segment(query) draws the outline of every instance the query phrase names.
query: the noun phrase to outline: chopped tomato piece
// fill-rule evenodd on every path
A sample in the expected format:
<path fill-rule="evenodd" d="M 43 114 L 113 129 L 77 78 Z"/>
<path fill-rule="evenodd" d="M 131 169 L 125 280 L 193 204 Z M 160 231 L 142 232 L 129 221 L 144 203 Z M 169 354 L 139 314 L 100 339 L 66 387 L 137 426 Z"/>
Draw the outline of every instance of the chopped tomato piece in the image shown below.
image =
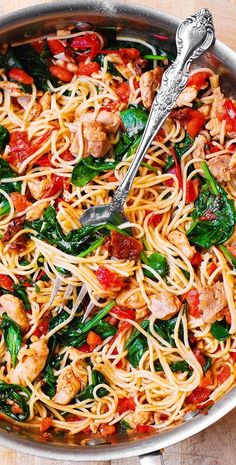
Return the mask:
<path fill-rule="evenodd" d="M 104 424 L 100 426 L 100 432 L 102 436 L 108 436 L 114 434 L 115 434 L 116 430 L 115 425 L 112 425 Z"/>
<path fill-rule="evenodd" d="M 52 181 L 51 185 L 42 198 L 46 198 L 51 197 L 61 192 L 63 188 L 63 177 L 55 175 L 52 176 Z"/>
<path fill-rule="evenodd" d="M 163 142 L 163 140 L 165 137 L 165 133 L 162 127 L 157 133 L 154 138 L 154 141 L 161 142 Z"/>
<path fill-rule="evenodd" d="M 135 320 L 135 310 L 131 308 L 129 308 L 118 306 L 116 306 L 112 308 L 111 313 L 117 317 L 117 318 L 122 319 L 128 319 Z"/>
<path fill-rule="evenodd" d="M 196 387 L 198 388 L 194 389 L 190 395 L 186 397 L 185 402 L 188 404 L 198 404 L 208 399 L 210 394 L 210 390 L 208 388 L 202 387 Z"/>
<path fill-rule="evenodd" d="M 67 149 L 59 156 L 65 161 L 70 161 L 74 160 L 74 156 L 72 154 L 69 149 Z"/>
<path fill-rule="evenodd" d="M 153 213 L 151 217 L 150 217 L 148 221 L 148 225 L 150 225 L 154 227 L 154 228 L 162 221 L 163 215 L 164 214 Z"/>
<path fill-rule="evenodd" d="M 67 69 L 57 65 L 51 65 L 49 68 L 50 73 L 55 77 L 62 81 L 67 83 L 71 82 L 72 78 L 73 78 L 73 74 L 68 70 Z"/>
<path fill-rule="evenodd" d="M 49 40 L 51 39 L 47 39 L 48 46 L 52 54 L 52 55 L 56 55 L 64 52 L 65 47 L 64 46 L 60 40 L 55 39 Z"/>
<path fill-rule="evenodd" d="M 223 112 L 219 115 L 219 119 L 221 120 L 225 120 L 226 122 L 226 128 L 227 132 L 236 132 L 236 106 L 234 102 L 230 99 L 226 99 L 224 104 L 224 108 Z"/>
<path fill-rule="evenodd" d="M 197 289 L 192 289 L 185 294 L 185 299 L 187 300 L 188 306 L 188 313 L 192 316 L 196 318 L 199 318 L 199 293 Z"/>
<path fill-rule="evenodd" d="M 78 66 L 78 70 L 76 73 L 76 75 L 81 75 L 90 76 L 94 73 L 96 73 L 100 70 L 100 66 L 99 63 L 95 62 L 92 62 L 92 61 L 86 64 L 84 61 L 80 61 Z"/>
<path fill-rule="evenodd" d="M 39 338 L 43 335 L 46 335 L 48 331 L 49 319 L 47 318 L 45 318 L 41 320 L 38 325 L 33 334 Z"/>
<path fill-rule="evenodd" d="M 152 426 L 148 425 L 136 425 L 136 432 L 139 433 L 150 433 L 155 430 L 154 429 Z"/>
<path fill-rule="evenodd" d="M 27 200 L 26 196 L 17 192 L 14 192 L 10 194 L 16 213 L 23 211 L 32 204 L 31 202 Z"/>
<path fill-rule="evenodd" d="M 86 51 L 82 56 L 84 60 L 87 58 L 93 59 L 100 51 L 101 46 L 99 38 L 97 34 L 95 33 L 84 33 L 86 34 L 73 38 L 71 45 L 72 49 L 83 51 Z"/>
<path fill-rule="evenodd" d="M 200 186 L 201 184 L 199 179 L 190 179 L 192 180 L 188 180 L 186 184 L 186 203 L 190 203 L 193 202 L 198 198 L 199 194 Z"/>
<path fill-rule="evenodd" d="M 14 284 L 13 280 L 8 276 L 3 274 L 0 274 L 0 287 L 11 292 L 13 292 Z"/>
<path fill-rule="evenodd" d="M 88 344 L 83 344 L 82 346 L 78 347 L 78 350 L 82 352 L 88 353 L 91 352 L 90 347 Z"/>
<path fill-rule="evenodd" d="M 219 147 L 218 147 L 214 145 L 213 145 L 211 141 L 207 142 L 207 143 L 205 147 L 205 150 L 206 154 L 213 153 L 215 153 L 219 151 Z"/>
<path fill-rule="evenodd" d="M 213 272 L 217 269 L 217 265 L 213 262 L 212 261 L 208 268 L 208 271 L 209 275 L 213 274 Z"/>
<path fill-rule="evenodd" d="M 135 403 L 133 398 L 129 398 L 125 397 L 126 398 L 119 399 L 117 409 L 118 413 L 121 414 L 125 412 L 130 410 L 134 411 L 135 409 Z"/>
<path fill-rule="evenodd" d="M 51 161 L 52 155 L 51 153 L 47 153 L 49 154 L 45 154 L 36 161 L 36 163 L 38 166 L 45 167 L 51 167 L 52 165 Z"/>
<path fill-rule="evenodd" d="M 189 135 L 193 140 L 199 132 L 200 130 L 203 126 L 205 122 L 205 118 L 203 114 L 197 110 L 190 109 L 189 118 L 187 122 L 186 123 L 186 129 Z"/>
<path fill-rule="evenodd" d="M 198 410 L 201 409 L 206 409 L 205 415 L 206 413 L 207 415 L 207 411 L 214 403 L 214 401 L 213 401 L 209 399 L 209 400 L 206 401 L 202 403 L 197 404 L 196 406 Z M 204 410 L 202 413 L 204 414 Z"/>
<path fill-rule="evenodd" d="M 99 266 L 98 270 L 95 273 L 98 280 L 103 287 L 104 289 L 121 288 L 126 286 L 126 283 L 123 277 L 121 277 L 114 272 L 110 271 L 110 270 L 103 266 Z"/>
<path fill-rule="evenodd" d="M 101 336 L 90 330 L 87 336 L 87 337 L 86 341 L 88 345 L 92 346 L 96 346 L 101 344 L 102 343 L 102 339 Z"/>
<path fill-rule="evenodd" d="M 194 266 L 198 266 L 200 265 L 202 261 L 202 257 L 201 253 L 198 252 L 194 253 L 194 254 L 191 260 L 191 264 Z"/>
<path fill-rule="evenodd" d="M 129 236 L 126 236 L 114 230 L 112 230 L 111 235 L 110 247 L 112 256 L 121 259 L 137 260 L 139 258 L 141 250 L 143 249 L 142 244 L 136 239 Z"/>
<path fill-rule="evenodd" d="M 116 93 L 122 103 L 123 102 L 128 103 L 130 94 L 130 87 L 128 83 L 127 82 L 123 82 L 118 85 L 116 89 Z"/>
<path fill-rule="evenodd" d="M 202 378 L 200 386 L 203 387 L 207 387 L 213 384 L 212 374 L 210 370 L 208 370 Z"/>
<path fill-rule="evenodd" d="M 164 181 L 164 184 L 168 186 L 168 187 L 172 187 L 174 184 L 174 179 L 171 178 L 171 179 Z M 170 168 L 168 171 L 168 173 L 173 174 L 177 177 L 177 173 L 175 165 L 174 167 Z"/>
<path fill-rule="evenodd" d="M 199 348 L 197 347 L 196 346 L 193 350 L 193 352 L 196 358 L 202 367 L 205 365 L 206 361 L 206 360 L 203 354 Z"/>
<path fill-rule="evenodd" d="M 109 315 L 106 317 L 105 316 L 105 321 L 106 321 L 113 326 L 117 326 L 118 322 L 117 318 L 113 317 L 115 316 Z"/>
<path fill-rule="evenodd" d="M 65 421 L 70 422 L 76 422 L 81 421 L 81 417 L 80 417 L 76 415 L 70 414 L 72 415 L 69 415 L 65 417 Z"/>
<path fill-rule="evenodd" d="M 217 379 L 218 385 L 222 384 L 230 377 L 231 373 L 230 367 L 228 365 L 224 365 L 226 366 L 223 366 L 220 372 L 217 377 Z"/>
<path fill-rule="evenodd" d="M 36 52 L 40 54 L 43 50 L 44 45 L 44 41 L 41 39 L 37 40 L 36 40 L 32 42 L 31 41 L 31 46 L 33 47 Z"/>
<path fill-rule="evenodd" d="M 28 136 L 27 132 L 23 131 L 15 131 L 10 134 L 10 143 L 9 141 L 10 148 L 10 152 L 8 158 L 8 162 L 13 165 L 16 165 L 17 162 L 21 162 L 25 160 L 26 158 L 32 154 L 32 152 L 30 144 L 28 140 Z"/>
<path fill-rule="evenodd" d="M 211 75 L 211 73 L 202 71 L 200 72 L 198 72 L 189 77 L 187 84 L 187 86 L 195 86 L 197 90 L 200 90 L 201 88 L 205 88 L 207 84 L 207 80 Z"/>
<path fill-rule="evenodd" d="M 33 84 L 34 80 L 33 79 L 30 75 L 20 68 L 14 67 L 9 72 L 9 77 L 15 81 L 19 83 L 21 83 L 25 85 L 29 85 Z"/>
<path fill-rule="evenodd" d="M 236 352 L 230 352 L 230 356 L 232 357 L 234 364 L 236 361 Z"/>
<path fill-rule="evenodd" d="M 113 174 L 111 175 L 107 178 L 108 182 L 116 182 L 117 180 L 116 176 Z"/>
<path fill-rule="evenodd" d="M 52 427 L 53 423 L 52 418 L 46 417 L 47 418 L 43 418 L 41 422 L 40 429 L 40 433 L 42 434 L 48 431 L 48 429 Z"/>

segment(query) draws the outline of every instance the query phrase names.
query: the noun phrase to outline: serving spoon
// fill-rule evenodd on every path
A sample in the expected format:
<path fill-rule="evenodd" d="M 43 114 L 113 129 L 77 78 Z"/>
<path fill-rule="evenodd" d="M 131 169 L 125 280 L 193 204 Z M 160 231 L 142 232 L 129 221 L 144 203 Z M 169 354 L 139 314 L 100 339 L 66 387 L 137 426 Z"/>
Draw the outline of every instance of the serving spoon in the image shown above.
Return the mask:
<path fill-rule="evenodd" d="M 156 134 L 173 108 L 180 93 L 185 87 L 187 83 L 191 63 L 198 58 L 210 47 L 214 40 L 215 36 L 212 15 L 208 9 L 203 9 L 195 14 L 185 19 L 179 26 L 176 33 L 177 57 L 171 66 L 167 69 L 163 75 L 161 85 L 152 105 L 147 123 L 137 151 L 123 180 L 113 195 L 112 203 L 91 207 L 84 212 L 80 219 L 81 225 L 96 225 L 106 223 L 120 225 L 129 221 L 124 212 L 124 204 L 131 188 L 140 165 Z"/>

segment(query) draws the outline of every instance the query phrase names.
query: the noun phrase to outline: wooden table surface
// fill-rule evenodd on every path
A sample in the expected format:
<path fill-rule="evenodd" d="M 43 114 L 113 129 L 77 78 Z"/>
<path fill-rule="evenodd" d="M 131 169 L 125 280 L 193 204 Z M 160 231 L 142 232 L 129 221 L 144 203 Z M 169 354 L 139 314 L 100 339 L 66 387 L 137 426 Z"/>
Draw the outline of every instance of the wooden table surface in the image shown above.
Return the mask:
<path fill-rule="evenodd" d="M 189 439 L 168 448 L 164 452 L 164 461 L 165 465 L 236 465 L 236 410 L 234 410 L 213 426 Z M 123 0 L 123 3 L 128 3 L 144 5 L 159 9 L 170 14 L 181 17 L 191 14 L 203 7 L 208 7 L 214 15 L 214 21 L 217 33 L 217 37 L 236 50 L 236 37 L 235 33 L 236 11 L 236 0 L 127 0 Z M 55 461 L 33 457 L 26 454 L 22 454 L 2 447 L 0 447 L 0 465 L 75 465 L 75 462 L 69 462 Z M 49 3 L 49 0 L 0 0 L 1 14 L 7 12 L 32 5 L 42 3 Z M 115 465 L 138 465 L 139 460 L 136 458 L 132 459 L 112 461 L 112 464 L 108 462 L 104 462 L 104 464 Z M 102 465 L 102 462 L 86 462 L 90 465 Z M 114 0 L 105 0 L 111 2 Z"/>

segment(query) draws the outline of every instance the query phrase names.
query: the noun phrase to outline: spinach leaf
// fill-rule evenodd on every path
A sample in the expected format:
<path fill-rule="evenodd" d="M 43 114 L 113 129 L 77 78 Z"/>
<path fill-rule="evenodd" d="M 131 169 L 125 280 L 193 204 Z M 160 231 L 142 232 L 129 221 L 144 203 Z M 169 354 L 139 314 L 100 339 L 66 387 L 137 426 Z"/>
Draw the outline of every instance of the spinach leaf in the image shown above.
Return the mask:
<path fill-rule="evenodd" d="M 143 107 L 139 106 L 130 105 L 129 108 L 120 112 L 120 115 L 128 137 L 133 137 L 141 133 L 144 129 L 146 125 L 148 118 L 148 113 Z"/>
<path fill-rule="evenodd" d="M 17 359 L 17 356 L 21 346 L 22 340 L 22 334 L 21 330 L 19 326 L 15 321 L 8 317 L 7 313 L 3 313 L 2 320 L 1 328 L 3 332 L 4 341 L 11 356 L 11 359 L 13 368 L 15 368 Z"/>
<path fill-rule="evenodd" d="M 123 157 L 128 151 L 133 142 L 133 138 L 128 137 L 125 133 L 121 133 L 119 140 L 115 147 L 115 158 L 117 161 L 121 161 Z"/>
<path fill-rule="evenodd" d="M 14 291 L 13 293 L 14 295 L 22 300 L 25 308 L 28 312 L 31 308 L 30 302 L 26 291 L 24 286 L 23 285 L 19 283 L 20 284 L 14 284 Z"/>
<path fill-rule="evenodd" d="M 168 320 L 163 320 L 157 319 L 154 324 L 154 327 L 155 331 L 173 347 L 175 347 L 175 342 L 172 336 L 174 332 L 176 323 L 177 321 L 177 317 L 174 317 Z M 181 322 L 179 329 L 179 337 L 183 342 L 183 326 Z"/>
<path fill-rule="evenodd" d="M 215 339 L 220 340 L 218 341 L 223 341 L 227 340 L 230 336 L 229 329 L 230 327 L 231 326 L 226 323 L 225 318 L 224 320 L 218 321 L 217 321 L 211 325 L 211 332 Z"/>
<path fill-rule="evenodd" d="M 111 301 L 95 315 L 89 320 L 81 324 L 79 328 L 82 333 L 86 333 L 87 332 L 96 326 L 109 312 L 116 304 L 115 301 Z"/>
<path fill-rule="evenodd" d="M 203 372 L 205 373 L 210 369 L 211 365 L 212 361 L 211 363 L 211 358 L 209 357 L 204 357 L 206 358 L 206 362 L 204 366 L 203 367 Z"/>
<path fill-rule="evenodd" d="M 92 374 L 92 383 L 91 385 L 87 385 L 85 389 L 77 396 L 78 400 L 81 401 L 94 398 L 93 391 L 95 387 L 99 384 L 107 384 L 105 377 L 98 371 L 93 369 Z M 103 397 L 109 393 L 109 392 L 106 388 L 102 387 L 96 391 L 97 396 L 99 397 Z"/>
<path fill-rule="evenodd" d="M 1 125 L 0 126 L 0 151 L 3 151 L 8 143 L 9 143 L 10 137 L 8 129 Z"/>
<path fill-rule="evenodd" d="M 71 180 L 72 184 L 78 187 L 83 187 L 91 180 L 102 172 L 112 170 L 117 166 L 117 161 L 105 161 L 101 159 L 96 159 L 91 156 L 85 158 L 80 160 L 73 170 Z"/>
<path fill-rule="evenodd" d="M 101 336 L 103 340 L 107 338 L 108 337 L 113 336 L 116 334 L 117 330 L 117 328 L 108 322 L 104 320 L 102 320 L 97 323 L 97 324 L 93 329 L 93 331 Z"/>
<path fill-rule="evenodd" d="M 45 371 L 44 379 L 46 383 L 44 387 L 44 393 L 51 398 L 54 397 L 54 396 L 56 392 L 57 378 L 54 374 L 51 366 L 49 365 L 47 365 Z"/>
<path fill-rule="evenodd" d="M 123 418 L 120 422 L 121 427 L 125 430 L 129 430 L 132 429 L 132 428 L 128 422 L 126 422 Z"/>
<path fill-rule="evenodd" d="M 221 245 L 219 245 L 219 247 L 225 256 L 231 263 L 233 267 L 234 270 L 236 270 L 236 260 L 235 258 L 229 251 L 225 246 Z"/>
<path fill-rule="evenodd" d="M 215 244 L 219 244 L 226 241 L 233 233 L 235 221 L 236 221 L 236 213 L 234 207 L 234 201 L 228 198 L 226 191 L 220 186 L 211 173 L 205 161 L 201 163 L 206 180 L 195 203 L 195 209 L 193 210 L 192 217 L 194 221 L 186 233 L 191 243 L 201 247 L 208 248 Z"/>
<path fill-rule="evenodd" d="M 190 148 L 193 144 L 194 143 L 194 139 L 190 138 L 189 134 L 187 132 L 183 140 L 175 144 L 174 148 L 175 150 L 176 156 L 180 162 L 183 156 Z M 168 155 L 166 161 L 166 165 L 164 169 L 164 171 L 165 173 L 169 171 L 171 169 L 174 164 L 174 159 L 172 155 Z"/>
<path fill-rule="evenodd" d="M 0 54 L 0 67 L 4 68 L 8 71 L 15 67 L 22 69 L 23 67 L 21 62 L 11 47 L 9 49 L 6 54 Z"/>
<path fill-rule="evenodd" d="M 107 70 L 107 72 L 114 76 L 121 76 L 121 75 L 117 69 L 114 63 L 108 61 Z M 95 61 L 99 63 L 101 67 L 104 67 L 104 61 L 105 55 L 103 54 L 99 54 L 94 58 L 94 62 Z"/>
<path fill-rule="evenodd" d="M 147 341 L 147 340 L 143 335 L 139 335 L 134 341 L 131 346 L 129 346 L 127 357 L 128 360 L 134 368 L 137 368 L 142 357 L 146 351 L 148 346 Z"/>
<path fill-rule="evenodd" d="M 149 266 L 155 271 L 162 277 L 165 277 L 167 273 L 168 269 L 166 257 L 156 252 L 152 253 L 149 257 L 143 252 L 142 251 L 140 255 L 143 263 Z M 156 281 L 157 280 L 155 276 L 148 270 L 147 269 L 143 269 L 143 271 L 144 275 L 151 279 Z"/>
<path fill-rule="evenodd" d="M 2 158 L 0 158 L 0 180 L 4 178 L 13 178 L 17 176 L 17 173 L 12 169 L 7 161 Z M 21 192 L 21 185 L 22 183 L 18 181 L 14 181 L 10 183 L 0 183 L 0 188 L 10 195 L 13 192 Z M 0 216 L 7 214 L 10 210 L 9 202 L 8 201 L 4 196 L 3 194 L 0 194 L 0 201 L 1 205 L 0 212 Z M 4 141 L 1 141 L 1 134 L 0 132 L 0 145 L 1 143 L 2 142 L 4 145 Z M 2 127 L 1 125 L 0 128 Z"/>
<path fill-rule="evenodd" d="M 170 367 L 171 371 L 176 372 L 192 371 L 191 368 L 188 363 L 184 360 L 180 361 L 170 363 Z M 158 361 L 154 363 L 155 370 L 158 371 L 163 371 L 163 368 L 160 362 Z"/>
<path fill-rule="evenodd" d="M 29 408 L 27 404 L 29 400 L 31 395 L 29 390 L 19 385 L 15 384 L 8 384 L 1 380 L 0 381 L 0 410 L 6 415 L 12 419 L 16 421 L 22 421 L 26 420 L 29 416 Z M 17 414 L 16 409 L 12 409 L 15 404 L 19 407 Z"/>

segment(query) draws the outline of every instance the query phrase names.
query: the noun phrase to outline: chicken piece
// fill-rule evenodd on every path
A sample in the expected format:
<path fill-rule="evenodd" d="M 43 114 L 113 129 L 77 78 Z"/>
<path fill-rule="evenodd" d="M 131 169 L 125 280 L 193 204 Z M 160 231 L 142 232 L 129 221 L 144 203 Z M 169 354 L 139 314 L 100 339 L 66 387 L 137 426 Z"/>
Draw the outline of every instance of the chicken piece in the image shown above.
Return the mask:
<path fill-rule="evenodd" d="M 164 70 L 160 67 L 158 67 L 153 70 L 145 72 L 141 77 L 140 79 L 140 83 L 141 95 L 144 107 L 149 109 L 151 106 L 153 102 L 155 96 L 155 92 L 160 86 L 161 81 Z"/>
<path fill-rule="evenodd" d="M 168 238 L 169 239 L 171 243 L 181 250 L 190 261 L 193 256 L 195 252 L 196 252 L 195 247 L 191 246 L 187 237 L 186 234 L 183 233 L 179 231 L 176 230 L 169 233 Z"/>
<path fill-rule="evenodd" d="M 114 113 L 104 110 L 100 110 L 95 120 L 102 124 L 103 128 L 107 133 L 111 133 L 115 134 L 118 130 L 121 121 L 119 116 Z M 83 123 L 90 123 L 95 121 L 94 116 L 95 112 L 87 112 L 80 117 L 80 121 Z"/>
<path fill-rule="evenodd" d="M 81 384 L 81 389 L 84 389 L 87 384 L 88 380 L 87 366 L 86 362 L 80 359 L 81 353 L 78 349 L 72 348 L 71 347 L 69 357 L 72 361 L 71 366 L 73 370 L 74 374 L 79 380 Z"/>
<path fill-rule="evenodd" d="M 216 137 L 219 136 L 221 129 L 222 123 L 218 118 L 219 115 L 224 112 L 224 105 L 225 99 L 222 93 L 221 92 L 220 87 L 216 87 L 218 88 L 213 89 L 213 95 L 214 97 L 211 109 L 210 115 L 210 119 L 206 125 L 206 129 L 209 130 L 210 133 L 212 137 Z"/>
<path fill-rule="evenodd" d="M 103 128 L 102 124 L 97 121 L 94 121 L 90 123 L 84 123 L 83 126 L 84 148 L 84 156 L 91 155 L 96 158 L 101 158 L 105 156 L 111 147 L 111 144 L 108 138 L 106 133 Z"/>
<path fill-rule="evenodd" d="M 186 106 L 190 106 L 191 108 L 191 102 L 194 101 L 197 96 L 198 92 L 195 86 L 187 86 L 180 94 L 177 99 L 176 102 L 176 106 L 179 107 Z"/>
<path fill-rule="evenodd" d="M 36 178 L 29 181 L 28 182 L 28 186 L 31 195 L 34 199 L 39 200 L 43 198 L 47 191 L 51 186 L 50 180 L 46 177 L 41 178 L 43 179 Z"/>
<path fill-rule="evenodd" d="M 199 290 L 199 312 L 204 322 L 209 323 L 213 323 L 222 316 L 221 311 L 227 306 L 227 301 L 225 293 L 224 286 L 222 282 L 216 282 L 213 286 L 203 287 Z"/>
<path fill-rule="evenodd" d="M 27 330 L 29 326 L 29 324 L 25 309 L 22 300 L 15 296 L 10 294 L 5 294 L 0 297 L 0 315 L 1 315 L 5 312 L 7 313 L 8 317 L 15 321 L 20 327 L 24 334 Z"/>
<path fill-rule="evenodd" d="M 46 110 L 50 109 L 51 105 L 51 93 L 48 91 L 46 91 L 42 96 L 41 98 L 40 96 L 39 102 L 42 108 L 42 111 L 46 111 Z"/>
<path fill-rule="evenodd" d="M 153 423 L 153 412 L 145 411 L 140 411 L 136 410 L 135 412 L 129 414 L 124 418 L 127 423 L 134 428 L 138 425 L 142 425 L 144 424 L 149 425 Z"/>
<path fill-rule="evenodd" d="M 25 96 L 17 98 L 17 102 L 26 110 L 27 110 L 31 100 L 31 96 L 25 95 Z M 35 102 L 30 110 L 29 115 L 35 117 L 39 116 L 42 110 L 42 109 L 41 105 L 37 102 Z"/>
<path fill-rule="evenodd" d="M 28 348 L 26 347 L 21 348 L 18 355 L 19 362 L 15 369 L 11 369 L 8 376 L 10 382 L 24 386 L 26 385 L 25 378 L 28 378 L 30 382 L 33 382 L 41 372 L 44 369 L 49 351 L 45 339 L 41 338 L 41 339 L 37 341 L 32 343 Z"/>
<path fill-rule="evenodd" d="M 197 143 L 196 147 L 193 151 L 192 154 L 192 158 L 195 159 L 200 159 L 205 160 L 205 146 L 207 142 L 206 136 L 198 135 L 196 139 Z M 201 167 L 200 162 L 194 162 L 194 168 L 197 169 L 201 169 Z"/>
<path fill-rule="evenodd" d="M 29 210 L 26 214 L 26 220 L 30 221 L 34 221 L 35 220 L 41 218 L 45 210 L 49 205 L 49 202 L 46 201 L 41 203 L 40 204 L 35 206 Z"/>
<path fill-rule="evenodd" d="M 80 390 L 81 386 L 81 384 L 79 380 L 75 375 L 71 366 L 68 366 L 59 376 L 57 382 L 57 384 L 56 393 L 52 400 L 57 403 L 61 405 L 66 405 L 70 403 L 70 402 L 74 397 Z"/>
<path fill-rule="evenodd" d="M 232 174 L 230 167 L 231 156 L 226 154 L 227 155 L 224 155 L 216 156 L 207 161 L 208 165 L 208 166 L 214 177 L 220 182 L 227 182 L 231 180 Z"/>
<path fill-rule="evenodd" d="M 170 319 L 173 316 L 179 311 L 181 307 L 181 303 L 179 299 L 174 295 L 167 291 L 163 290 L 160 292 L 158 292 L 150 298 L 151 302 L 149 306 L 149 310 L 159 319 L 166 320 Z"/>
<path fill-rule="evenodd" d="M 20 85 L 14 82 L 6 81 L 0 81 L 0 89 L 4 90 L 2 91 L 7 91 L 10 95 L 12 97 L 18 97 L 25 96 L 25 94 L 21 89 Z"/>

